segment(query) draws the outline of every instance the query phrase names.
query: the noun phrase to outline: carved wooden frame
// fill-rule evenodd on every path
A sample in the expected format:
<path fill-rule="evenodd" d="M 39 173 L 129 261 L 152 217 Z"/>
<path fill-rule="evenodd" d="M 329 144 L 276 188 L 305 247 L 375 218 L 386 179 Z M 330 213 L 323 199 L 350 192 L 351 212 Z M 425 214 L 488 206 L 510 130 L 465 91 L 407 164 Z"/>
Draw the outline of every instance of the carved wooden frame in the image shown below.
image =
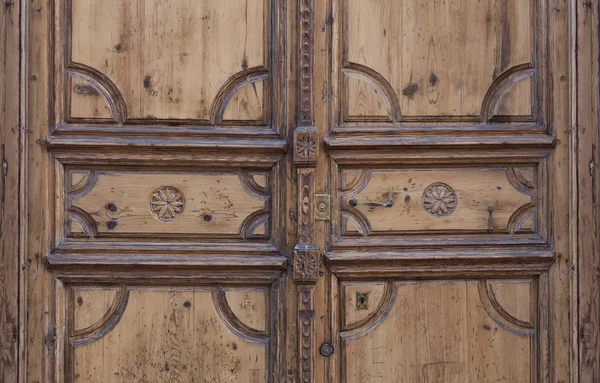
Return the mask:
<path fill-rule="evenodd" d="M 501 141 L 505 143 L 527 143 L 533 145 L 552 145 L 554 127 L 551 120 L 553 88 L 547 74 L 552 72 L 551 43 L 547 35 L 549 21 L 554 11 L 547 0 L 535 0 L 531 11 L 532 51 L 532 62 L 511 68 L 498 77 L 491 86 L 483 102 L 481 115 L 479 117 L 453 116 L 402 117 L 399 106 L 398 96 L 387 81 L 375 71 L 367 67 L 349 62 L 347 58 L 347 26 L 344 22 L 347 18 L 347 0 L 331 0 L 333 12 L 337 15 L 330 32 L 333 43 L 330 54 L 330 69 L 329 82 L 333 90 L 328 102 L 330 111 L 328 124 L 329 130 L 325 142 L 330 148 L 367 147 L 378 143 L 402 145 L 425 144 L 435 145 L 454 144 L 483 144 Z M 346 120 L 347 76 L 359 77 L 374 87 L 380 96 L 386 98 L 390 111 L 390 117 L 386 119 L 368 117 Z M 532 77 L 532 101 L 539 100 L 538 104 L 532 104 L 533 118 L 520 116 L 516 117 L 507 116 L 489 117 L 489 110 L 502 91 L 515 81 L 525 77 Z M 357 138 L 367 135 L 371 138 L 368 143 Z M 456 138 L 460 132 L 460 139 Z"/>
<path fill-rule="evenodd" d="M 232 282 L 226 269 L 216 273 L 188 268 L 182 269 L 177 278 L 162 279 L 159 273 L 147 270 L 136 273 L 120 272 L 105 274 L 64 271 L 55 271 L 51 283 L 51 299 L 53 306 L 49 314 L 53 324 L 52 331 L 45 337 L 48 350 L 65 358 L 55 357 L 51 367 L 57 382 L 71 381 L 73 373 L 73 356 L 75 347 L 97 341 L 112 331 L 126 311 L 130 288 L 166 289 L 171 288 L 186 288 L 198 291 L 211 292 L 215 310 L 223 325 L 239 338 L 247 342 L 265 346 L 266 372 L 266 382 L 276 383 L 275 377 L 282 374 L 282 359 L 280 350 L 284 333 L 281 325 L 284 321 L 284 313 L 280 308 L 285 306 L 284 279 L 280 278 L 280 270 L 272 269 L 272 273 L 267 273 L 263 270 L 239 269 L 238 281 Z M 73 287 L 106 286 L 118 287 L 114 301 L 109 310 L 100 320 L 90 327 L 75 332 L 72 327 L 73 317 Z M 248 285 L 266 290 L 267 304 L 265 311 L 265 321 L 266 329 L 262 331 L 250 328 L 239 320 L 231 310 L 224 292 L 225 288 L 240 288 Z"/>
<path fill-rule="evenodd" d="M 71 0 L 50 0 L 49 6 L 54 18 L 49 34 L 50 51 L 55 53 L 50 70 L 50 101 L 53 106 L 49 129 L 51 141 L 60 136 L 64 137 L 81 136 L 89 138 L 106 135 L 124 138 L 142 136 L 159 138 L 165 135 L 186 138 L 213 138 L 217 140 L 225 137 L 248 139 L 257 142 L 267 140 L 278 143 L 282 148 L 281 137 L 285 136 L 284 129 L 286 118 L 285 102 L 276 101 L 287 99 L 287 94 L 285 90 L 286 22 L 285 4 L 274 0 L 265 0 L 264 67 L 249 68 L 235 74 L 224 83 L 212 103 L 209 120 L 139 119 L 127 119 L 127 108 L 120 91 L 106 75 L 84 64 L 71 62 Z M 223 113 L 228 102 L 241 87 L 258 81 L 264 81 L 266 85 L 264 89 L 263 121 L 223 121 Z M 111 119 L 70 118 L 69 114 L 71 77 L 84 80 L 107 101 L 111 114 Z"/>
<path fill-rule="evenodd" d="M 467 232 L 454 233 L 451 237 L 437 232 L 391 232 L 370 234 L 369 224 L 352 212 L 357 210 L 346 207 L 344 201 L 353 193 L 341 191 L 340 169 L 379 169 L 397 169 L 439 166 L 440 171 L 449 167 L 448 153 L 441 150 L 424 153 L 420 149 L 399 151 L 389 150 L 380 150 L 375 154 L 371 152 L 360 153 L 349 151 L 331 151 L 332 197 L 332 228 L 330 234 L 330 247 L 327 253 L 334 253 L 358 247 L 364 247 L 363 251 L 368 251 L 369 247 L 379 247 L 384 246 L 390 250 L 399 250 L 404 251 L 435 247 L 441 244 L 476 248 L 482 247 L 500 250 L 503 245 L 534 246 L 551 254 L 551 246 L 547 235 L 552 231 L 551 218 L 547 212 L 550 206 L 549 195 L 549 171 L 547 159 L 550 151 L 543 149 L 527 149 L 489 152 L 473 150 L 461 152 L 453 152 L 451 161 L 452 169 L 468 169 L 505 168 L 508 172 L 514 166 L 523 166 L 535 168 L 534 206 L 537 206 L 535 216 L 536 226 L 533 233 L 513 235 Z M 353 216 L 358 225 L 362 222 L 363 232 L 361 236 L 344 236 L 344 214 Z M 352 185 L 353 190 L 359 190 L 362 185 Z M 519 192 L 530 193 L 527 189 Z M 362 176 L 363 181 L 369 181 Z"/>
<path fill-rule="evenodd" d="M 442 273 L 429 281 L 452 281 L 477 282 L 481 301 L 484 308 L 492 320 L 501 327 L 515 335 L 531 337 L 532 351 L 531 382 L 549 382 L 546 372 L 549 364 L 549 348 L 550 334 L 548 329 L 550 297 L 547 272 L 540 270 L 538 273 L 529 271 L 515 278 L 533 281 L 532 298 L 535 302 L 535 310 L 534 323 L 525 323 L 513 317 L 502 308 L 495 299 L 493 291 L 487 281 L 501 281 L 507 278 L 502 272 L 490 272 L 477 275 L 471 275 L 459 273 Z M 335 382 L 346 382 L 346 344 L 348 340 L 357 339 L 373 331 L 384 322 L 394 308 L 398 287 L 404 283 L 413 283 L 415 279 L 422 278 L 421 272 L 414 270 L 404 270 L 399 272 L 394 277 L 378 280 L 384 282 L 384 290 L 383 295 L 377 307 L 370 315 L 355 323 L 344 326 L 345 306 L 344 282 L 351 282 L 355 284 L 374 282 L 368 272 L 363 272 L 359 274 L 335 273 L 330 293 L 332 305 L 336 308 L 338 318 L 332 322 L 332 335 L 334 346 L 339 352 L 335 353 L 330 368 L 337 373 Z M 508 278 L 514 280 L 514 276 Z"/>

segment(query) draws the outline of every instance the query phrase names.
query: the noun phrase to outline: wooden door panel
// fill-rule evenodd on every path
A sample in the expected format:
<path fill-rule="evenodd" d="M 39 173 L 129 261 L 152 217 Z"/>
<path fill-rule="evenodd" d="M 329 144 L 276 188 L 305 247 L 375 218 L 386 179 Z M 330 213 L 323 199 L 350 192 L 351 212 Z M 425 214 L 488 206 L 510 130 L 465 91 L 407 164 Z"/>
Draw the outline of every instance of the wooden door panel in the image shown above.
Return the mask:
<path fill-rule="evenodd" d="M 548 246 L 547 234 L 550 227 L 548 212 L 549 205 L 546 181 L 548 175 L 547 150 L 499 152 L 459 151 L 389 151 L 381 149 L 377 152 L 341 151 L 331 152 L 332 162 L 331 172 L 334 176 L 332 249 L 356 246 L 384 246 L 388 249 L 432 244 L 473 246 L 490 245 L 519 245 Z"/>
<path fill-rule="evenodd" d="M 215 127 L 222 134 L 275 137 L 282 132 L 281 123 L 284 119 L 282 90 L 285 68 L 282 64 L 284 22 L 281 4 L 267 0 L 213 2 L 209 1 L 179 1 L 174 3 L 140 0 L 126 2 L 109 0 L 94 3 L 78 0 L 55 0 L 56 22 L 52 28 L 55 65 L 55 72 L 51 80 L 54 84 L 55 125 L 52 130 L 61 133 L 99 134 L 108 132 L 121 136 L 135 133 L 179 135 L 183 132 L 215 132 Z M 176 128 L 180 125 L 194 127 L 190 129 Z"/>
<path fill-rule="evenodd" d="M 316 66 L 329 68 L 331 72 L 318 78 L 331 90 L 316 106 L 327 161 L 316 170 L 331 177 L 319 185 L 331 193 L 331 222 L 325 224 L 324 262 L 331 278 L 320 289 L 331 325 L 320 334 L 336 350 L 322 369 L 332 382 L 487 382 L 494 381 L 535 382 L 558 381 L 565 371 L 555 362 L 569 357 L 555 334 L 567 335 L 568 330 L 548 327 L 549 320 L 566 320 L 550 308 L 549 301 L 566 303 L 551 291 L 567 292 L 567 271 L 562 264 L 568 233 L 564 220 L 557 220 L 557 212 L 567 213 L 560 200 L 569 176 L 565 164 L 569 126 L 567 97 L 568 53 L 565 42 L 566 20 L 557 14 L 566 8 L 546 1 L 382 1 L 332 0 L 328 6 L 314 5 L 331 25 L 327 35 L 318 37 L 319 48 L 327 49 L 327 59 L 318 58 Z"/>
<path fill-rule="evenodd" d="M 195 120 L 207 123 L 217 117 L 219 108 L 234 94 L 223 94 L 231 83 L 238 87 L 251 81 L 263 81 L 268 73 L 269 15 L 268 2 L 264 0 L 230 0 L 217 3 L 204 1 L 166 3 L 161 1 L 99 1 L 92 6 L 86 1 L 71 0 L 64 3 L 70 14 L 67 39 L 69 59 L 77 66 L 68 70 L 70 78 L 89 78 L 88 86 L 92 88 L 99 86 L 114 87 L 127 111 L 127 118 L 134 120 Z M 262 87 L 245 87 L 238 96 L 238 103 L 245 103 L 249 114 L 261 120 L 265 104 L 265 95 Z M 92 103 L 84 101 L 93 96 L 70 84 L 71 107 L 69 117 L 95 119 Z M 227 112 L 230 120 L 248 120 L 239 107 Z M 94 78 L 100 82 L 94 85 Z"/>
<path fill-rule="evenodd" d="M 36 42 L 40 51 L 53 52 L 47 67 L 35 67 L 35 80 L 47 85 L 47 133 L 38 126 L 48 194 L 48 218 L 44 236 L 46 247 L 43 289 L 48 320 L 45 380 L 68 383 L 154 381 L 277 382 L 283 374 L 286 246 L 283 200 L 288 186 L 283 183 L 287 137 L 286 50 L 286 6 L 281 2 L 268 0 L 186 1 L 114 1 L 56 0 L 49 2 L 48 28 Z"/>
<path fill-rule="evenodd" d="M 390 105 L 389 121 L 414 118 L 421 120 L 436 117 L 446 120 L 457 118 L 479 120 L 492 117 L 490 99 L 499 96 L 496 91 L 522 79 L 527 84 L 536 60 L 535 46 L 539 38 L 535 31 L 539 9 L 534 2 L 508 1 L 498 4 L 488 1 L 473 7 L 467 2 L 432 1 L 425 3 L 417 1 L 382 1 L 373 4 L 358 0 L 338 1 L 343 20 L 340 26 L 340 38 L 343 44 L 342 71 L 345 77 L 358 79 L 384 92 L 376 92 Z M 357 92 L 355 81 L 353 85 L 345 84 L 341 88 L 348 117 L 359 118 L 362 92 Z M 519 86 L 513 89 L 513 97 L 517 100 L 528 100 L 529 106 L 534 93 L 532 87 Z M 508 116 L 519 116 L 523 110 L 509 108 L 512 102 L 507 102 L 504 109 Z M 364 114 L 362 120 L 368 120 L 369 114 Z"/>
<path fill-rule="evenodd" d="M 341 329 L 342 382 L 428 382 L 488 382 L 502 380 L 517 382 L 538 381 L 537 363 L 545 363 L 542 351 L 546 341 L 544 331 L 538 323 L 544 323 L 547 314 L 544 294 L 538 295 L 540 282 L 537 278 L 514 280 L 454 280 L 407 282 L 387 282 L 380 285 L 380 297 L 371 303 L 370 297 L 372 284 L 361 282 L 341 283 L 341 309 L 347 319 L 363 309 L 370 314 L 359 320 L 345 323 Z M 357 299 L 347 295 L 367 295 L 367 305 L 357 305 Z"/>
<path fill-rule="evenodd" d="M 58 222 L 63 222 L 66 214 L 70 219 L 65 232 L 68 238 L 110 238 L 114 239 L 171 238 L 222 239 L 255 239 L 268 240 L 270 231 L 270 172 L 225 171 L 189 169 L 167 169 L 163 171 L 152 169 L 123 169 L 115 168 L 87 170 L 73 168 L 65 171 L 65 180 L 71 180 L 66 188 L 63 214 L 58 217 Z"/>
<path fill-rule="evenodd" d="M 342 236 L 369 235 L 391 235 L 404 232 L 479 233 L 507 233 L 530 232 L 534 230 L 532 219 L 534 215 L 535 188 L 532 168 L 492 168 L 487 168 L 426 170 L 410 169 L 342 169 L 340 177 L 342 179 L 341 194 Z M 527 220 L 520 213 L 525 210 L 529 212 Z M 518 183 L 516 173 L 523 182 Z"/>
<path fill-rule="evenodd" d="M 112 287 L 75 285 L 71 287 L 65 286 L 66 305 L 69 316 L 65 318 L 65 325 L 68 331 L 66 347 L 66 375 L 73 377 L 73 382 L 129 382 L 137 380 L 182 381 L 200 380 L 226 382 L 242 381 L 247 382 L 265 382 L 270 361 L 269 349 L 271 329 L 269 310 L 270 291 L 266 289 L 225 288 L 221 286 L 211 288 L 193 287 L 120 286 L 116 289 Z"/>

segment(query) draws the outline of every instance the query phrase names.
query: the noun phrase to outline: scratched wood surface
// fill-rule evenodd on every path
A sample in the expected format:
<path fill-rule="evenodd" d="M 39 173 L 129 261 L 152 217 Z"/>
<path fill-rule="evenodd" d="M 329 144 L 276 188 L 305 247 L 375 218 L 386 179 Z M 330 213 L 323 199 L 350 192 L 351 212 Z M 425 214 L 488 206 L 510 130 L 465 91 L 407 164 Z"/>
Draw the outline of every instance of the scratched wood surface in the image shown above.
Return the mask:
<path fill-rule="evenodd" d="M 535 185 L 527 180 L 531 188 L 523 187 L 519 192 L 511 183 L 506 169 L 499 169 L 446 169 L 439 171 L 433 169 L 424 171 L 388 169 L 366 170 L 369 174 L 368 179 L 352 189 L 353 180 L 364 177 L 364 172 L 358 173 L 342 171 L 342 176 L 348 181 L 343 185 L 342 202 L 342 216 L 347 215 L 347 223 L 346 234 L 360 232 L 368 235 L 367 229 L 359 224 L 364 218 L 372 234 L 411 231 L 470 232 L 513 232 L 532 229 L 534 214 L 516 227 L 508 227 L 518 219 L 520 209 L 534 204 Z M 527 169 L 523 179 L 533 179 L 533 169 Z"/>
<path fill-rule="evenodd" d="M 343 332 L 342 337 L 353 337 L 344 342 L 346 360 L 344 381 L 351 382 L 488 382 L 498 381 L 527 382 L 538 380 L 530 375 L 531 365 L 535 363 L 535 353 L 532 349 L 533 329 L 518 333 L 518 329 L 506 326 L 509 322 L 495 321 L 489 312 L 495 309 L 482 300 L 477 282 L 455 282 L 400 284 L 391 309 L 377 311 L 374 316 L 388 316 L 374 328 L 359 328 L 351 332 Z M 499 298 L 518 301 L 516 311 L 508 312 L 512 316 L 521 316 L 531 320 L 535 304 L 529 284 L 525 281 L 525 290 L 515 283 L 494 291 Z"/>
<path fill-rule="evenodd" d="M 532 22 L 533 2 L 516 0 L 500 2 L 492 1 L 478 2 L 476 7 L 469 1 L 450 2 L 443 0 L 427 1 L 397 1 L 391 0 L 372 2 L 357 0 L 348 0 L 339 2 L 344 19 L 343 45 L 345 50 L 344 65 L 353 69 L 351 75 L 369 79 L 364 73 L 375 72 L 385 88 L 396 95 L 400 111 L 402 115 L 419 117 L 430 116 L 479 116 L 484 99 L 495 80 L 508 71 L 520 65 L 532 65 L 534 54 L 532 35 L 535 28 Z M 357 116 L 361 109 L 368 113 L 374 113 L 377 100 L 386 93 L 363 91 L 355 82 L 348 90 L 348 114 Z M 506 95 L 501 113 L 510 115 L 531 114 L 531 87 L 514 85 L 511 96 Z"/>
<path fill-rule="evenodd" d="M 238 337 L 228 330 L 213 305 L 212 292 L 200 289 L 172 289 L 136 288 L 128 292 L 128 299 L 123 308 L 111 315 L 122 315 L 117 325 L 98 341 L 77 339 L 70 362 L 73 366 L 74 382 L 137 382 L 152 381 L 175 382 L 211 381 L 220 382 L 264 382 L 266 378 L 266 344 L 254 344 Z M 96 323 L 110 320 L 101 309 L 106 307 L 106 299 L 96 299 L 96 307 L 85 308 L 85 303 L 79 307 L 79 294 L 73 303 L 79 323 L 86 322 Z M 263 307 L 256 310 L 256 318 L 266 318 L 265 304 L 260 305 L 260 296 L 256 302 L 250 297 L 247 302 Z M 261 297 L 264 303 L 265 297 L 264 291 Z"/>
<path fill-rule="evenodd" d="M 578 368 L 579 382 L 598 381 L 600 376 L 600 295 L 598 294 L 600 283 L 597 271 L 600 264 L 600 237 L 599 230 L 600 208 L 599 204 L 600 182 L 598 167 L 600 160 L 598 151 L 600 138 L 598 113 L 600 100 L 599 95 L 600 84 L 597 75 L 600 65 L 597 58 L 599 53 L 598 19 L 599 15 L 599 6 L 597 2 L 577 3 L 578 20 L 577 27 L 577 65 L 576 69 L 579 74 L 576 88 L 578 93 L 575 121 L 576 133 L 578 138 L 574 150 L 579 157 L 576 170 L 578 174 L 576 187 L 578 204 L 577 217 L 580 232 L 577 242 L 573 245 L 577 248 L 579 262 L 577 267 L 578 278 L 574 280 L 573 293 L 578 295 L 577 306 L 571 306 L 578 312 L 579 320 L 573 334 L 580 340 L 573 350 L 579 359 Z"/>
<path fill-rule="evenodd" d="M 21 138 L 19 89 L 20 57 L 19 51 L 20 1 L 8 1 L 0 7 L 0 35 L 3 36 L 0 43 L 0 110 L 0 158 L 2 170 L 0 177 L 0 382 L 17 382 L 18 376 L 19 340 L 23 323 L 19 314 L 20 286 L 19 267 L 20 231 L 21 227 L 20 198 L 22 191 L 20 184 L 20 142 Z"/>
<path fill-rule="evenodd" d="M 84 186 L 70 185 L 65 202 L 65 214 L 73 218 L 70 222 L 71 234 L 90 237 L 151 234 L 155 236 L 167 234 L 193 234 L 245 238 L 265 234 L 265 225 L 269 217 L 270 193 L 266 188 L 268 175 L 264 173 L 253 175 L 242 172 L 162 172 L 152 173 L 143 170 L 138 172 L 109 170 L 88 172 L 85 181 L 79 181 Z"/>
<path fill-rule="evenodd" d="M 267 2 L 263 0 L 228 0 L 217 3 L 209 1 L 182 1 L 168 2 L 143 0 L 127 2 L 111 0 L 97 2 L 71 0 L 71 58 L 74 63 L 82 64 L 104 75 L 120 92 L 127 107 L 128 116 L 133 119 L 148 119 L 209 120 L 213 102 L 220 90 L 232 76 L 256 68 L 264 68 L 268 65 L 265 61 L 268 47 L 266 42 L 268 23 Z M 239 120 L 253 120 L 262 115 L 263 97 L 262 87 L 248 86 L 241 89 L 227 113 L 226 119 Z M 89 91 L 74 82 L 71 86 L 71 117 L 98 118 L 98 104 L 103 105 L 102 95 L 91 87 Z"/>

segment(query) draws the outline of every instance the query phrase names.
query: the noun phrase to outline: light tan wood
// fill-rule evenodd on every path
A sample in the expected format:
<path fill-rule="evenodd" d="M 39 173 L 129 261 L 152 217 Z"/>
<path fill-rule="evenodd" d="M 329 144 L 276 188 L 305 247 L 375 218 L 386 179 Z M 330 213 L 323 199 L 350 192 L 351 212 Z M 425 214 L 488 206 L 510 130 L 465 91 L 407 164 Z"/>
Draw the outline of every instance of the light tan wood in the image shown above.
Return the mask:
<path fill-rule="evenodd" d="M 0 255 L 2 375 L 5 381 L 34 382 L 405 382 L 569 382 L 598 380 L 595 279 L 597 244 L 597 89 L 597 4 L 532 1 L 297 0 L 285 1 L 34 0 L 9 2 L 2 11 L 6 33 L 2 80 L 2 154 L 4 177 L 0 182 L 3 251 Z M 22 196 L 16 211 L 6 207 Z"/>
<path fill-rule="evenodd" d="M 268 48 L 265 40 L 267 25 L 267 3 L 263 0 L 229 0 L 216 3 L 208 1 L 180 1 L 169 3 L 142 0 L 126 2 L 111 0 L 96 2 L 86 0 L 72 2 L 71 19 L 72 48 L 71 59 L 103 74 L 119 89 L 127 108 L 129 118 L 149 120 L 159 119 L 210 120 L 211 107 L 219 91 L 232 76 L 248 69 L 267 66 L 265 53 Z M 249 113 L 255 118 L 263 99 L 263 93 L 255 89 L 247 89 L 237 96 L 236 105 L 243 103 L 250 105 L 251 111 L 245 113 L 244 108 L 229 108 L 227 119 L 247 120 Z M 93 107 L 79 101 L 71 105 L 72 116 L 95 117 Z M 75 92 L 76 99 L 86 97 Z"/>
<path fill-rule="evenodd" d="M 533 2 L 516 0 L 499 3 L 486 1 L 473 7 L 469 1 L 449 2 L 440 0 L 424 2 L 420 1 L 380 1 L 373 3 L 357 0 L 335 1 L 340 8 L 345 30 L 341 38 L 345 50 L 344 63 L 360 65 L 361 69 L 356 72 L 358 76 L 371 69 L 385 80 L 381 86 L 395 93 L 402 116 L 422 117 L 431 116 L 478 116 L 488 89 L 504 72 L 519 65 L 533 63 L 532 35 L 535 28 L 532 23 Z M 531 97 L 531 88 L 514 88 L 517 97 Z M 362 94 L 349 92 L 347 97 L 352 106 Z M 520 109 L 508 109 L 510 115 L 519 114 Z"/>
<path fill-rule="evenodd" d="M 356 174 L 349 174 L 343 169 L 341 177 L 345 180 L 341 187 L 341 214 L 346 220 L 346 236 L 358 232 L 364 235 L 390 234 L 391 232 L 422 231 L 457 232 L 514 232 L 531 230 L 534 216 L 532 212 L 528 214 L 531 218 L 521 217 L 520 211 L 534 204 L 535 183 L 532 169 L 517 170 L 516 169 L 446 169 L 442 170 L 366 169 Z M 528 185 L 519 185 L 515 179 L 516 171 Z M 356 218 L 366 220 L 367 228 L 361 226 Z M 523 219 L 523 223 L 514 223 L 519 219 Z M 516 186 L 511 185 L 512 179 Z"/>
<path fill-rule="evenodd" d="M 156 237 L 171 234 L 210 235 L 220 237 L 244 238 L 265 236 L 269 231 L 264 229 L 270 213 L 270 192 L 264 186 L 269 175 L 265 173 L 252 174 L 241 171 L 235 172 L 152 172 L 148 169 L 136 171 L 93 170 L 85 179 L 66 188 L 65 210 L 59 218 L 59 223 L 65 215 L 71 217 L 70 225 L 71 233 L 92 237 L 106 237 L 122 235 L 138 236 L 150 234 Z M 70 179 L 70 172 L 66 172 L 66 179 Z"/>
<path fill-rule="evenodd" d="M 122 316 L 117 325 L 100 340 L 93 342 L 78 339 L 73 351 L 72 362 L 75 382 L 126 382 L 150 380 L 191 382 L 197 379 L 207 381 L 232 382 L 238 381 L 259 382 L 266 380 L 266 360 L 265 345 L 252 344 L 235 336 L 224 325 L 213 307 L 211 292 L 191 289 L 166 289 L 142 288 L 131 290 L 123 313 L 114 313 Z"/>
<path fill-rule="evenodd" d="M 361 328 L 351 332 L 358 339 L 350 339 L 350 332 L 341 334 L 347 339 L 344 343 L 346 357 L 344 382 L 488 382 L 499 381 L 527 382 L 538 380 L 529 375 L 536 353 L 531 351 L 533 331 L 526 335 L 515 334 L 502 322 L 495 322 L 486 310 L 494 310 L 482 303 L 477 282 L 458 282 L 425 282 L 399 285 L 389 315 L 383 310 L 374 313 L 376 317 L 384 316 L 383 322 L 371 331 Z M 524 309 L 530 309 L 530 290 L 519 296 L 523 300 Z"/>

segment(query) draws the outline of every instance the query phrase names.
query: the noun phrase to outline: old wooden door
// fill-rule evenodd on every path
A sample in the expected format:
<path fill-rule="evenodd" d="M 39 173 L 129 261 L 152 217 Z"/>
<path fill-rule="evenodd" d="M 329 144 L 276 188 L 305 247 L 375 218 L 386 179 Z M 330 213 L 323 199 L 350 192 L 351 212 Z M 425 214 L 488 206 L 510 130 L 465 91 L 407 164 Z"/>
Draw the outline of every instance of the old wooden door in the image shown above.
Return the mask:
<path fill-rule="evenodd" d="M 569 278 L 569 107 L 568 4 L 543 0 L 297 0 L 31 0 L 26 7 L 26 74 L 25 200 L 24 261 L 21 295 L 26 301 L 22 370 L 25 381 L 88 382 L 534 382 L 567 381 L 570 369 Z"/>

